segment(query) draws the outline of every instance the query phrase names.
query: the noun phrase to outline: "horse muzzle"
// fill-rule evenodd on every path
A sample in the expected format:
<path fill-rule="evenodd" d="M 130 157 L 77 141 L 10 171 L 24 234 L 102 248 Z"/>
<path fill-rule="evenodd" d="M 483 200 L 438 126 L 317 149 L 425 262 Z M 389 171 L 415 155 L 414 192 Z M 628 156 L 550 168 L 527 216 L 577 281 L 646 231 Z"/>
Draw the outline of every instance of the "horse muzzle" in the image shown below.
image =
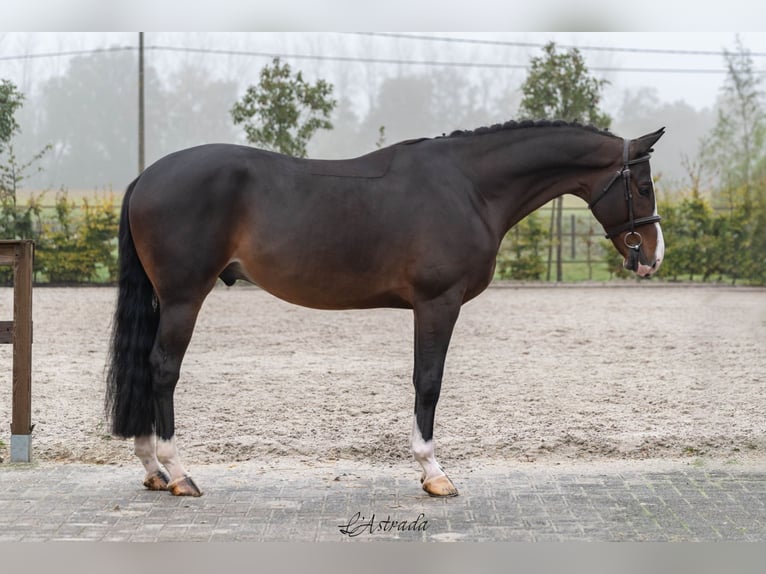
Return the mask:
<path fill-rule="evenodd" d="M 662 256 L 661 251 L 664 251 L 664 245 L 662 245 L 663 249 L 659 249 L 653 258 L 648 258 L 642 249 L 643 239 L 639 232 L 632 231 L 624 236 L 624 241 L 628 250 L 622 266 L 627 270 L 633 271 L 641 277 L 648 277 L 655 273 L 659 268 Z"/>
<path fill-rule="evenodd" d="M 632 257 L 624 260 L 623 265 L 625 269 L 633 271 L 641 277 L 647 278 L 654 274 L 659 269 L 660 261 L 656 259 L 650 264 L 643 264 L 638 260 L 632 261 Z"/>
<path fill-rule="evenodd" d="M 623 266 L 626 270 L 634 271 L 638 275 L 641 277 L 649 277 L 655 273 L 659 268 L 661 263 L 661 259 L 657 258 L 647 261 L 645 260 L 640 248 L 629 248 L 627 257 L 624 259 Z"/>

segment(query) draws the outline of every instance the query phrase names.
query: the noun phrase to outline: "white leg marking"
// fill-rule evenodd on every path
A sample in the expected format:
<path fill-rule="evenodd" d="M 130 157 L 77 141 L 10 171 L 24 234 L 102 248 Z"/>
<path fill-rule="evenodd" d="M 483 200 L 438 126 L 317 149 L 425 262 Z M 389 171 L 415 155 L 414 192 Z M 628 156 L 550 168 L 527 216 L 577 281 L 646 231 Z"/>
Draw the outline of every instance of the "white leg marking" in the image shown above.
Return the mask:
<path fill-rule="evenodd" d="M 157 439 L 157 456 L 159 460 L 165 467 L 170 475 L 171 482 L 184 477 L 187 473 L 181 462 L 177 449 L 175 437 L 168 440 Z"/>
<path fill-rule="evenodd" d="M 134 453 L 141 461 L 145 468 L 147 477 L 155 474 L 161 470 L 160 464 L 157 457 L 156 450 L 156 439 L 155 435 L 149 435 L 134 438 Z"/>
<path fill-rule="evenodd" d="M 413 424 L 413 428 L 411 440 L 412 450 L 415 458 L 423 468 L 424 474 L 423 480 L 426 481 L 439 476 L 445 476 L 444 472 L 436 460 L 433 440 L 424 441 L 415 417 Z"/>

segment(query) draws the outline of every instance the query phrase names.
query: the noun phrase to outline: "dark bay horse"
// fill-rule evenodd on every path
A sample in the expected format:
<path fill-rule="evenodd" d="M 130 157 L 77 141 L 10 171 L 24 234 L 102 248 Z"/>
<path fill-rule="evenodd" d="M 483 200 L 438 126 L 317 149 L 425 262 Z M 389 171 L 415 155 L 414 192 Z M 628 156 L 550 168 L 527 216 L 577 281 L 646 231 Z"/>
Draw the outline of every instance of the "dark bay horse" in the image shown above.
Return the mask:
<path fill-rule="evenodd" d="M 182 466 L 174 437 L 174 390 L 200 307 L 219 277 L 228 284 L 244 279 L 289 302 L 318 309 L 406 308 L 414 310 L 414 365 L 415 409 L 411 440 L 414 456 L 423 468 L 422 488 L 433 496 L 456 496 L 457 491 L 434 457 L 433 425 L 448 345 L 462 304 L 481 293 L 490 284 L 501 239 L 514 224 L 553 198 L 570 192 L 586 201 L 631 270 L 644 277 L 655 273 L 665 253 L 650 173 L 649 152 L 665 129 L 629 141 L 595 129 L 561 122 L 511 123 L 441 137 L 403 142 L 355 159 L 335 161 L 305 160 L 238 145 L 206 145 L 173 153 L 150 166 L 128 187 L 123 204 L 119 230 L 120 276 L 107 389 L 107 406 L 115 436 L 135 437 L 135 452 L 146 468 L 145 487 L 166 490 L 177 496 L 202 494 Z"/>

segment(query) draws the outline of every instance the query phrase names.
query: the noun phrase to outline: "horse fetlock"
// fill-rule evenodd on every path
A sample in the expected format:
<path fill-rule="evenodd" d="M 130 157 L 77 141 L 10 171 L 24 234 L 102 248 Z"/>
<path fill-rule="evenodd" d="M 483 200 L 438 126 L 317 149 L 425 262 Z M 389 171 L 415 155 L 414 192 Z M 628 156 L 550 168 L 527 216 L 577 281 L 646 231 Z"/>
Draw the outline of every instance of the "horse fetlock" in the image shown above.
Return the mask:
<path fill-rule="evenodd" d="M 433 442 L 429 441 L 416 440 L 412 442 L 412 452 L 414 457 L 418 462 L 423 461 L 431 459 L 434 455 L 434 451 Z"/>
<path fill-rule="evenodd" d="M 168 475 L 161 470 L 158 470 L 153 473 L 146 476 L 143 484 L 148 490 L 163 491 L 168 490 L 168 486 L 170 479 Z"/>

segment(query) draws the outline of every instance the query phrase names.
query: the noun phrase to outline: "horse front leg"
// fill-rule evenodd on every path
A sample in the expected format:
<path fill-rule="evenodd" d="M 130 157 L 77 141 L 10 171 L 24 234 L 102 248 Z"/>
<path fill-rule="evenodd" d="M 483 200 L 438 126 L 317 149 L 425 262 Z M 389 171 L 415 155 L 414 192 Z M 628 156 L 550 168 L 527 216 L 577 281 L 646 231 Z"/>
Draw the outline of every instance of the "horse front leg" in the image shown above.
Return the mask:
<path fill-rule="evenodd" d="M 421 480 L 423 490 L 432 496 L 456 496 L 459 492 L 436 460 L 433 433 L 435 410 L 439 397 L 446 355 L 454 326 L 459 313 L 461 298 L 447 294 L 440 297 L 419 303 L 414 306 L 415 322 L 415 362 L 413 376 L 416 396 L 415 401 L 415 410 L 411 442 L 414 457 L 424 470 Z"/>

